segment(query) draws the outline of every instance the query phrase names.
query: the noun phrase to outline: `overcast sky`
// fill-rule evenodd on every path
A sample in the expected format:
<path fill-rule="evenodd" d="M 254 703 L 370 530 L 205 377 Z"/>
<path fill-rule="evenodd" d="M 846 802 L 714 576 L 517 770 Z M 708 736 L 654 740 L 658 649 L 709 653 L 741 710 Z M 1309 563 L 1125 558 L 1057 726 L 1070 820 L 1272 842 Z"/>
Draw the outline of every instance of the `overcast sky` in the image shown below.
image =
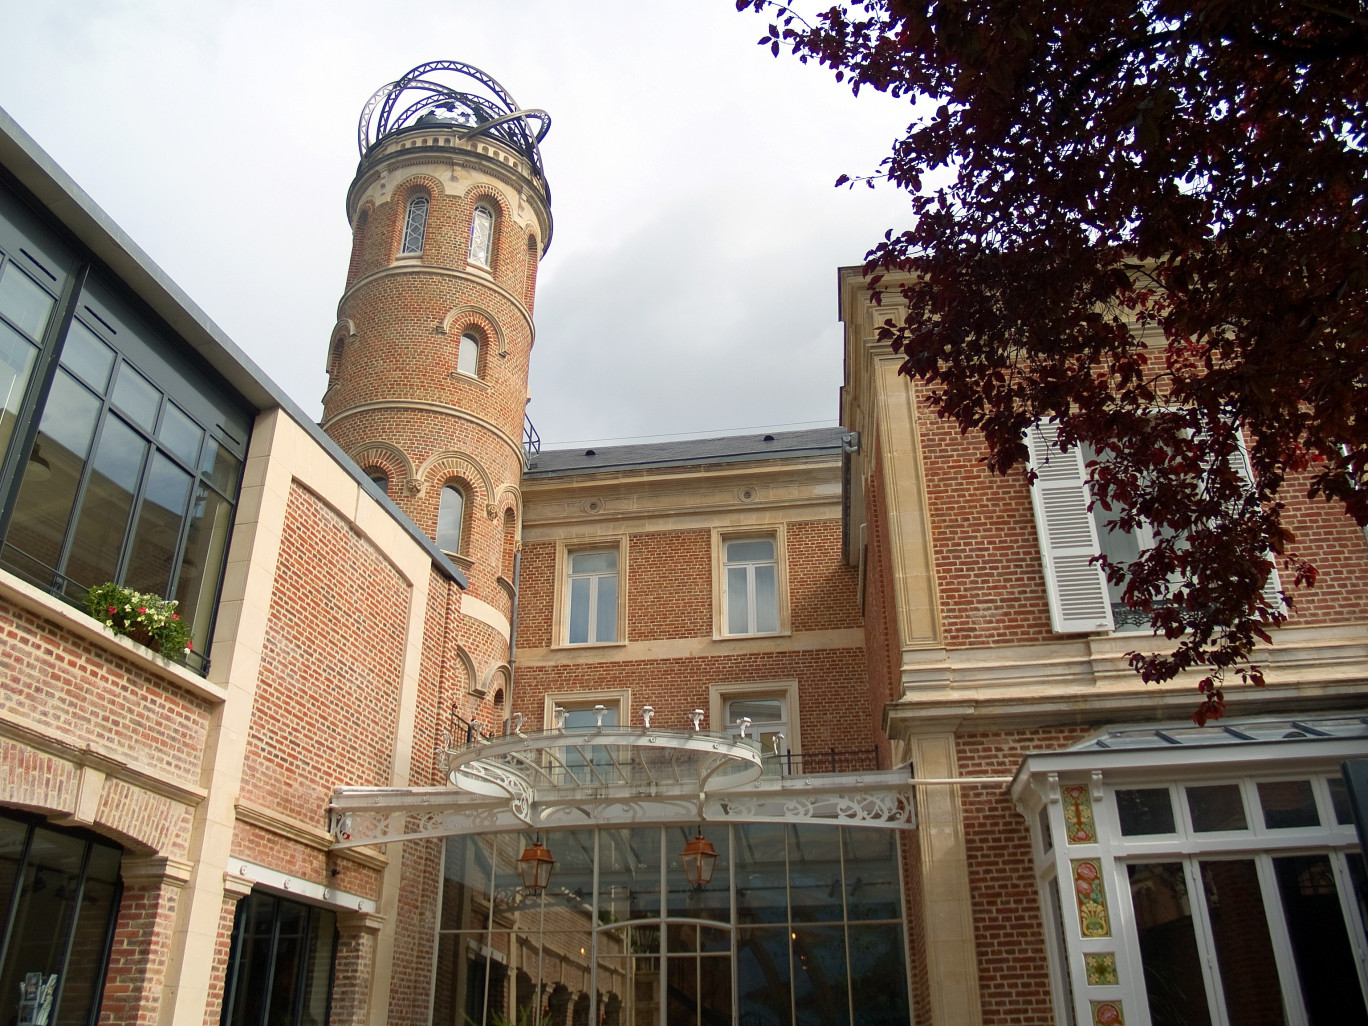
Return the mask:
<path fill-rule="evenodd" d="M 477 65 L 498 80 L 522 106 L 546 109 L 553 125 L 541 149 L 553 193 L 554 239 L 540 271 L 529 413 L 547 445 L 834 424 L 842 371 L 835 268 L 859 261 L 887 227 L 902 227 L 908 205 L 893 189 L 833 189 L 838 174 L 872 172 L 911 118 L 909 105 L 871 92 L 856 99 L 825 70 L 756 47 L 764 22 L 726 0 L 450 0 L 434 3 L 135 0 L 0 0 L 0 103 L 226 332 L 313 417 L 321 413 L 324 357 L 350 250 L 343 196 L 356 168 L 356 118 L 370 93 L 421 62 L 446 58 Z"/>

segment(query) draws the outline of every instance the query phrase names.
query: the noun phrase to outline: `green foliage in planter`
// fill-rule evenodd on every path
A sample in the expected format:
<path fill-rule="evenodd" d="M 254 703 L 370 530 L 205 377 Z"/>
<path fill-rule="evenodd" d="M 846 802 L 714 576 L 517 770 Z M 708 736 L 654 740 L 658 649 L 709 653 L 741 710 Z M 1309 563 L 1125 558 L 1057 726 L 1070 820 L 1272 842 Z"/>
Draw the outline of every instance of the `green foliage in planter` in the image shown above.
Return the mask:
<path fill-rule="evenodd" d="M 150 593 L 144 594 L 110 582 L 89 589 L 86 608 L 90 615 L 119 634 L 128 636 L 172 659 L 180 659 L 192 649 L 188 625 L 176 611 L 179 602 Z"/>

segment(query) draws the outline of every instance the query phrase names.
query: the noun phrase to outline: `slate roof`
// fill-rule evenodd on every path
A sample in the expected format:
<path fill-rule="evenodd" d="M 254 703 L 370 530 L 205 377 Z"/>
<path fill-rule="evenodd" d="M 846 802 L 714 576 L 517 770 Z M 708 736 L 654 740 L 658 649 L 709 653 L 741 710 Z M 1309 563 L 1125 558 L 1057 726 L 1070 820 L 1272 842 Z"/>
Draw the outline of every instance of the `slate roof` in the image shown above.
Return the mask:
<path fill-rule="evenodd" d="M 617 471 L 660 467 L 755 461 L 768 459 L 839 455 L 845 429 L 840 427 L 823 428 L 603 447 L 578 447 L 571 449 L 544 450 L 530 460 L 525 478 L 541 478 L 610 470 Z"/>

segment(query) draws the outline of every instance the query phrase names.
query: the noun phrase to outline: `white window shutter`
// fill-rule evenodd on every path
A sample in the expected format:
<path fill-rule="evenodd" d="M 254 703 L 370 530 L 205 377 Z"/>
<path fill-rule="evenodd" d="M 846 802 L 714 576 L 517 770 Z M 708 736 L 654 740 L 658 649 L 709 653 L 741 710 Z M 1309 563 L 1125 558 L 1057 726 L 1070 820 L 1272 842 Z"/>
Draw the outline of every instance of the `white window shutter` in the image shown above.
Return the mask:
<path fill-rule="evenodd" d="M 1263 589 L 1263 595 L 1271 610 L 1279 612 L 1285 612 L 1281 591 L 1280 578 L 1277 570 L 1275 554 L 1270 551 L 1265 553 L 1273 564 Z M 1229 457 L 1231 465 L 1248 483 L 1253 484 L 1253 475 L 1242 431 L 1237 431 L 1238 449 Z"/>
<path fill-rule="evenodd" d="M 1026 431 L 1030 467 L 1036 474 L 1031 493 L 1048 594 L 1052 629 L 1058 633 L 1110 632 L 1114 626 L 1106 581 L 1101 566 L 1093 561 L 1100 551 L 1094 520 L 1088 508 L 1090 497 L 1081 450 L 1077 445 L 1065 452 L 1058 447 L 1058 425 L 1040 420 Z"/>

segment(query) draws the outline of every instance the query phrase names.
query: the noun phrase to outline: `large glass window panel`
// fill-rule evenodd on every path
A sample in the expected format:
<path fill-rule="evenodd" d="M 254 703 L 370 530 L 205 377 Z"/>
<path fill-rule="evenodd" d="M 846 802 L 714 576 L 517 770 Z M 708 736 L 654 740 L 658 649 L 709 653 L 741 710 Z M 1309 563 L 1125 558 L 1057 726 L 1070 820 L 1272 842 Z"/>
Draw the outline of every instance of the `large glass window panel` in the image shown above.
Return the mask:
<path fill-rule="evenodd" d="M 1227 1014 L 1230 1022 L 1244 1026 L 1283 1026 L 1286 1022 L 1277 966 L 1256 866 L 1253 860 L 1203 861 L 1200 866 L 1205 902 L 1211 927 Z"/>
<path fill-rule="evenodd" d="M 336 913 L 254 891 L 239 902 L 225 994 L 223 1021 L 228 1026 L 312 1026 L 325 1022 L 336 941 Z"/>
<path fill-rule="evenodd" d="M 90 449 L 100 408 L 99 401 L 69 375 L 61 371 L 54 378 L 36 441 L 46 465 L 31 462 L 26 466 L 6 543 L 5 553 L 8 566 L 42 586 L 51 586 L 51 568 L 57 567 L 76 494 Z"/>
<path fill-rule="evenodd" d="M 1150 1015 L 1153 1026 L 1207 1026 L 1211 1021 L 1207 996 L 1183 865 L 1178 862 L 1132 863 L 1127 868 Z"/>
<path fill-rule="evenodd" d="M 478 205 L 473 209 L 469 250 L 469 261 L 485 267 L 489 266 L 492 240 L 493 215 L 489 208 L 483 205 Z"/>
<path fill-rule="evenodd" d="M 777 568 L 773 565 L 762 565 L 754 568 L 755 591 L 755 632 L 760 633 L 770 633 L 778 631 L 779 627 L 777 597 Z"/>
<path fill-rule="evenodd" d="M 617 641 L 618 597 L 618 550 L 609 550 L 571 553 L 568 560 L 568 588 L 567 639 L 568 644 L 609 643 Z"/>
<path fill-rule="evenodd" d="M 0 453 L 4 452 L 12 435 L 20 404 L 28 387 L 37 352 L 35 347 L 7 325 L 0 323 Z M 30 456 L 30 460 L 41 458 L 41 453 L 34 452 Z"/>
<path fill-rule="evenodd" d="M 797 922 L 838 921 L 844 919 L 844 886 L 842 876 L 840 827 L 825 825 L 796 825 L 788 827 L 788 867 L 791 920 Z"/>
<path fill-rule="evenodd" d="M 424 247 L 429 201 L 427 195 L 420 195 L 412 198 L 407 205 L 405 223 L 401 248 L 401 253 L 406 255 L 422 253 Z"/>
<path fill-rule="evenodd" d="M 309 908 L 292 902 L 281 902 L 277 921 L 267 1017 L 267 1024 L 292 1022 L 304 980 L 303 968 L 309 921 Z"/>
<path fill-rule="evenodd" d="M 725 825 L 705 825 L 703 832 L 706 840 L 714 846 L 717 856 L 710 882 L 698 887 L 691 886 L 686 880 L 681 854 L 685 846 L 699 831 L 694 827 L 670 826 L 665 831 L 669 848 L 668 909 L 670 915 L 729 923 L 731 916 L 730 897 L 731 883 L 730 835 Z M 729 950 L 731 938 L 718 931 L 705 931 L 707 944 L 719 944 Z M 719 950 L 705 946 L 703 950 Z"/>
<path fill-rule="evenodd" d="M 844 853 L 844 875 L 846 894 L 846 915 L 849 920 L 895 919 L 901 916 L 901 889 L 898 866 L 898 835 L 896 831 L 868 829 L 844 829 L 842 833 Z"/>
<path fill-rule="evenodd" d="M 0 315 L 35 341 L 40 341 L 55 305 L 55 299 L 11 261 L 6 261 L 0 269 Z"/>
<path fill-rule="evenodd" d="M 1309 1026 L 1362 1026 L 1368 1022 L 1368 1016 L 1329 855 L 1316 854 L 1274 858 L 1273 863 Z"/>
<path fill-rule="evenodd" d="M 667 1022 L 672 1026 L 707 1026 L 731 1021 L 731 972 L 730 959 L 724 956 L 675 956 L 667 959 Z"/>
<path fill-rule="evenodd" d="M 618 578 L 614 575 L 601 575 L 596 579 L 597 593 L 594 604 L 595 618 L 594 640 L 600 644 L 616 641 L 616 627 L 618 604 Z"/>
<path fill-rule="evenodd" d="M 74 320 L 63 344 L 60 365 L 78 376 L 88 385 L 102 395 L 107 388 L 116 356 L 112 348 L 79 320 Z"/>
<path fill-rule="evenodd" d="M 459 487 L 452 485 L 445 485 L 442 490 L 440 496 L 437 528 L 435 542 L 445 552 L 459 553 L 462 549 L 465 496 Z"/>
<path fill-rule="evenodd" d="M 745 824 L 735 827 L 736 846 L 736 896 L 738 921 L 742 923 L 779 923 L 788 921 L 788 867 L 786 857 L 785 827 L 780 824 Z"/>
<path fill-rule="evenodd" d="M 187 510 L 192 477 L 159 451 L 154 454 L 136 524 L 128 567 L 123 582 L 135 590 L 165 595 L 169 587 Z"/>
<path fill-rule="evenodd" d="M 115 578 L 131 515 L 135 493 L 147 454 L 148 444 L 133 430 L 118 418 L 110 416 L 105 418 L 82 499 L 65 569 L 66 576 L 80 586 L 90 587 Z"/>
<path fill-rule="evenodd" d="M 661 831 L 659 826 L 627 829 L 606 829 L 599 832 L 599 923 L 609 923 L 661 916 Z"/>
<path fill-rule="evenodd" d="M 737 1004 L 740 1022 L 755 1026 L 790 1026 L 793 1022 L 791 980 L 789 961 L 790 931 L 787 926 L 738 928 L 736 950 Z"/>
<path fill-rule="evenodd" d="M 726 574 L 727 601 L 728 605 L 727 633 L 737 635 L 750 633 L 750 611 L 747 587 L 748 576 L 746 567 L 728 567 Z"/>
<path fill-rule="evenodd" d="M 112 402 L 136 424 L 145 431 L 151 432 L 156 424 L 161 397 L 160 391 L 149 381 L 129 364 L 125 362 L 119 367 L 111 396 Z"/>
<path fill-rule="evenodd" d="M 791 931 L 793 992 L 795 1021 L 800 1026 L 841 1026 L 850 1022 L 847 964 L 844 927 L 838 925 L 828 926 L 794 926 Z"/>
<path fill-rule="evenodd" d="M 852 925 L 848 929 L 849 972 L 853 1022 L 861 1026 L 907 1026 L 909 1006 L 902 926 L 898 924 Z"/>
<path fill-rule="evenodd" d="M 1121 789 L 1115 792 L 1118 817 L 1122 834 L 1129 836 L 1173 833 L 1176 829 L 1170 792 L 1167 788 Z"/>
<path fill-rule="evenodd" d="M 64 967 L 66 948 L 77 907 L 82 870 L 89 844 L 77 836 L 36 826 L 13 906 L 9 941 L 0 970 L 0 1005 L 7 1023 L 23 1019 L 24 1013 L 19 1007 L 22 986 L 30 989 L 29 1001 L 34 1001 L 33 988 L 42 988 L 36 1001 L 50 1005 L 55 1001 Z"/>
<path fill-rule="evenodd" d="M 207 639 L 212 622 L 215 596 L 232 525 L 233 505 L 216 492 L 201 483 L 197 485 L 191 513 L 191 522 L 181 562 L 175 597 L 179 601 L 178 612 L 190 625 L 190 638 L 195 651 L 207 652 Z"/>
<path fill-rule="evenodd" d="M 27 825 L 11 819 L 0 817 L 0 928 L 2 928 L 15 888 L 15 883 L 27 844 L 30 830 Z"/>
<path fill-rule="evenodd" d="M 158 440 L 184 464 L 194 467 L 200 455 L 204 432 L 192 419 L 173 404 L 167 403 L 164 409 L 160 426 L 157 433 Z"/>
<path fill-rule="evenodd" d="M 779 631 L 776 544 L 773 538 L 731 540 L 724 543 L 724 580 L 726 616 L 726 633 L 730 635 L 773 633 Z"/>

